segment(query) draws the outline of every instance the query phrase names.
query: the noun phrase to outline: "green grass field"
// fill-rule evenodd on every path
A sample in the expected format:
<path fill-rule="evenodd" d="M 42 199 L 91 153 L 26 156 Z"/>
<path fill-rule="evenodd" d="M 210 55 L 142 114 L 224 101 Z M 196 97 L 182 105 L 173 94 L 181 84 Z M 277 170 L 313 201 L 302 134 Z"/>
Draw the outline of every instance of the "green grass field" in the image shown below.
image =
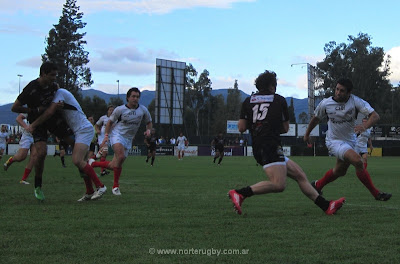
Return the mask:
<path fill-rule="evenodd" d="M 355 175 L 353 168 L 343 177 L 325 187 L 324 195 L 328 200 L 345 196 L 348 201 L 336 215 L 329 217 L 301 193 L 296 183 L 288 178 L 288 187 L 283 193 L 255 196 L 243 202 L 243 216 L 236 215 L 226 194 L 229 189 L 247 186 L 266 179 L 261 169 L 251 157 L 225 157 L 220 167 L 213 164 L 211 157 L 187 157 L 181 162 L 175 157 L 157 157 L 154 168 L 144 162 L 145 157 L 130 157 L 125 161 L 120 182 L 121 196 L 112 196 L 111 189 L 113 180 L 112 173 L 100 178 L 109 189 L 101 200 L 82 203 L 75 201 L 83 195 L 85 190 L 83 182 L 72 163 L 70 157 L 66 158 L 67 168 L 62 168 L 59 158 L 47 157 L 43 189 L 47 200 L 40 204 L 33 196 L 34 173 L 27 179 L 32 185 L 19 185 L 19 180 L 26 162 L 16 163 L 6 172 L 0 171 L 0 263 L 213 263 L 306 263 L 400 263 L 400 182 L 398 157 L 370 158 L 368 168 L 375 184 L 378 188 L 393 194 L 392 199 L 386 202 L 376 202 Z M 320 178 L 335 162 L 334 158 L 324 157 L 291 157 L 301 165 L 311 180 Z M 3 157 L 2 164 L 9 158 Z"/>

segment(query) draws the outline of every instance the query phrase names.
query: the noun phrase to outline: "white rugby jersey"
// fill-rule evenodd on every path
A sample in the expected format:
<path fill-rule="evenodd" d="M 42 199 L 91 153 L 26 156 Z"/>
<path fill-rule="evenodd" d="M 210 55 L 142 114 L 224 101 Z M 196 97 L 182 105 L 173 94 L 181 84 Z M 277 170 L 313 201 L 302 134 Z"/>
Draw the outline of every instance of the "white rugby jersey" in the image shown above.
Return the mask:
<path fill-rule="evenodd" d="M 56 103 L 60 101 L 64 101 L 64 108 L 62 109 L 62 113 L 65 120 L 74 133 L 74 134 L 79 130 L 83 128 L 90 127 L 94 127 L 87 118 L 83 111 L 81 107 L 73 95 L 67 90 L 62 88 L 57 90 L 55 94 L 52 102 Z"/>
<path fill-rule="evenodd" d="M 184 146 L 185 145 L 185 141 L 187 140 L 185 136 L 179 136 L 176 141 L 177 141 L 178 146 Z"/>
<path fill-rule="evenodd" d="M 371 136 L 371 134 L 372 128 L 369 128 L 359 135 L 356 140 L 356 148 L 366 148 L 368 143 L 368 141 Z"/>
<path fill-rule="evenodd" d="M 356 122 L 358 113 L 360 113 L 366 116 L 375 111 L 369 104 L 369 103 L 358 97 L 352 94 L 351 94 L 347 102 L 337 102 L 331 97 L 327 98 L 320 102 L 320 103 L 315 110 L 314 114 L 321 120 L 324 116 L 328 116 L 328 130 L 326 134 L 326 140 L 342 140 L 354 142 L 356 138 L 354 131 L 355 123 Z"/>
<path fill-rule="evenodd" d="M 7 140 L 8 136 L 9 138 L 10 132 L 0 132 L 0 145 L 2 145 L 6 144 Z"/>
<path fill-rule="evenodd" d="M 115 125 L 111 131 L 111 135 L 118 135 L 128 139 L 133 139 L 137 132 L 140 126 L 142 119 L 144 120 L 145 124 L 152 122 L 151 116 L 148 110 L 145 106 L 139 104 L 138 108 L 134 109 L 129 109 L 126 105 L 122 105 L 115 108 L 113 112 L 109 118 Z"/>
<path fill-rule="evenodd" d="M 101 126 L 100 135 L 104 137 L 105 132 L 105 128 L 107 123 L 109 119 L 110 118 L 106 115 L 104 115 L 99 118 L 99 119 L 96 123 L 97 126 Z"/>

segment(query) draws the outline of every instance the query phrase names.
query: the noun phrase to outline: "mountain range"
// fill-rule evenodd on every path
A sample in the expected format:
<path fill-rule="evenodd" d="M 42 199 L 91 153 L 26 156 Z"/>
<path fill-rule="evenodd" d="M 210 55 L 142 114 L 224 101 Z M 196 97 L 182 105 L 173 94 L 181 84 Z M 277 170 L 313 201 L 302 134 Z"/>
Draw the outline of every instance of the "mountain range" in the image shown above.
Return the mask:
<path fill-rule="evenodd" d="M 16 120 L 17 114 L 11 111 L 11 107 L 13 103 L 2 105 L 0 107 L 0 123 L 5 124 L 16 125 Z M 93 89 L 86 90 L 82 90 L 82 97 L 92 97 L 95 95 L 104 100 L 108 103 L 112 97 L 118 97 L 118 94 L 109 94 Z M 308 99 L 299 99 L 293 98 L 293 102 L 296 120 L 299 120 L 299 115 L 303 112 L 308 112 Z M 155 97 L 155 91 L 144 90 L 141 94 L 140 103 L 147 107 Z M 222 95 L 226 100 L 228 93 L 228 89 L 218 89 L 210 91 L 213 96 Z M 240 90 L 242 101 L 249 95 Z M 125 101 L 126 94 L 119 94 L 120 98 Z M 289 106 L 290 105 L 292 97 L 287 97 L 286 100 Z"/>

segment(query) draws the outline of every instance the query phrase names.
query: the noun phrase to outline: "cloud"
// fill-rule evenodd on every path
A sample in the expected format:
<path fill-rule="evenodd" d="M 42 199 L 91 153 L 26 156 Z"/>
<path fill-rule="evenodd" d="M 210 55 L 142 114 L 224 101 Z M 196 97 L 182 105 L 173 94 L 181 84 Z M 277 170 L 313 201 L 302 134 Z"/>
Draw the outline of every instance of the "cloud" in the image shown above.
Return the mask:
<path fill-rule="evenodd" d="M 400 80 L 400 46 L 390 49 L 387 53 L 387 54 L 391 56 L 391 62 L 390 66 L 391 74 L 389 77 L 390 80 L 392 84 L 396 86 L 399 84 Z"/>
<path fill-rule="evenodd" d="M 149 75 L 155 73 L 155 64 L 156 58 L 159 58 L 175 60 L 179 56 L 175 53 L 164 50 L 165 49 L 155 50 L 150 49 L 142 51 L 135 47 L 129 46 L 127 47 L 119 48 L 115 49 L 99 50 L 96 51 L 96 55 L 90 58 L 89 66 L 92 71 L 105 72 L 113 72 L 122 75 Z"/>
<path fill-rule="evenodd" d="M 254 2 L 257 0 L 193 0 L 189 1 L 185 0 L 116 0 L 81 0 L 76 4 L 81 7 L 80 11 L 87 13 L 92 13 L 104 11 L 125 12 L 153 14 L 164 14 L 172 12 L 176 10 L 185 9 L 202 8 L 200 7 L 211 8 L 217 8 L 224 9 L 231 8 L 233 4 L 243 2 Z M 40 11 L 47 12 L 60 15 L 60 10 L 65 2 L 64 0 L 44 0 L 40 1 L 24 0 L 19 0 L 18 6 L 12 1 L 0 1 L 0 10 L 4 13 L 14 13 L 18 11 L 31 12 Z"/>
<path fill-rule="evenodd" d="M 33 68 L 39 69 L 42 63 L 41 57 L 40 56 L 36 56 L 34 57 L 33 57 L 19 61 L 16 64 L 16 65 L 21 66 Z"/>

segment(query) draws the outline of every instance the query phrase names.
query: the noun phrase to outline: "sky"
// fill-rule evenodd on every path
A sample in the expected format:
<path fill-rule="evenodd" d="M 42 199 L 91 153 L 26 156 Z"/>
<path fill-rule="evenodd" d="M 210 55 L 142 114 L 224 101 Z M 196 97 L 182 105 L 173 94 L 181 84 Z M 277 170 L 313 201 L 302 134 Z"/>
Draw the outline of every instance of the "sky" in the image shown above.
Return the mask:
<path fill-rule="evenodd" d="M 315 65 L 325 57 L 324 46 L 329 42 L 348 43 L 348 36 L 356 36 L 361 32 L 372 36 L 372 47 L 382 47 L 391 57 L 391 71 L 390 80 L 396 87 L 400 81 L 400 33 L 398 17 L 400 1 L 396 0 L 338 0 L 334 1 L 294 0 L 271 1 L 267 0 L 85 0 L 78 0 L 76 4 L 84 14 L 82 20 L 88 25 L 79 33 L 86 32 L 84 39 L 88 42 L 84 49 L 89 52 L 90 67 L 94 84 L 87 89 L 95 89 L 112 94 L 119 94 L 125 94 L 130 87 L 138 87 L 142 90 L 155 90 L 155 64 L 157 58 L 191 63 L 199 73 L 206 69 L 212 82 L 212 89 L 232 88 L 236 79 L 240 89 L 249 94 L 255 90 L 254 79 L 265 70 L 276 71 L 278 78 L 277 94 L 302 99 L 307 97 L 307 85 L 306 64 Z M 38 77 L 41 57 L 45 50 L 48 33 L 59 20 L 65 0 L 0 0 L 0 20 L 1 66 L 0 105 L 14 102 L 19 92 L 32 80 Z"/>

